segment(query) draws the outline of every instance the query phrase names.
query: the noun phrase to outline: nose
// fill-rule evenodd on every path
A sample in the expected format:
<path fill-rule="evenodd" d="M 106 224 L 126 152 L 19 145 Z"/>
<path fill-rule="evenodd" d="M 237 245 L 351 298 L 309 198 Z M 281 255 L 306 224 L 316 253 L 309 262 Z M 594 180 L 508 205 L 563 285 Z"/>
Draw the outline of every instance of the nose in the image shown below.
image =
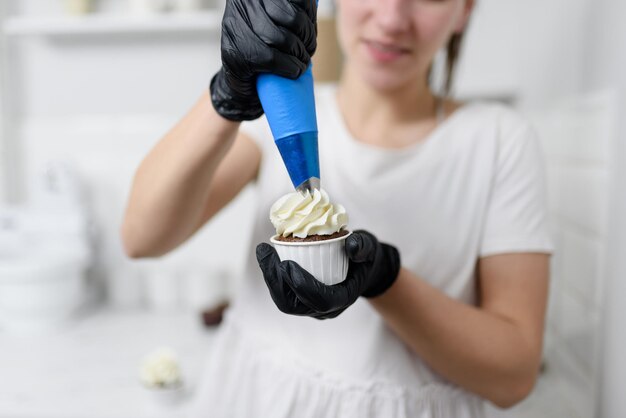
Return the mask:
<path fill-rule="evenodd" d="M 409 0 L 375 0 L 376 5 L 376 20 L 380 28 L 386 32 L 391 34 L 395 33 L 402 32 L 408 29 L 410 23 L 409 16 Z"/>

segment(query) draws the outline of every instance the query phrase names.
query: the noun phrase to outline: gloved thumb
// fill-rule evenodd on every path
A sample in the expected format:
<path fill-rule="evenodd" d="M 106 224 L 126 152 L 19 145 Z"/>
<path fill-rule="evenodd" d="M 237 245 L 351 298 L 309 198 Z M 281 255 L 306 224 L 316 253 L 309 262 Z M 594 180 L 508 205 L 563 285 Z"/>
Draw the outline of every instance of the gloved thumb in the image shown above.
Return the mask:
<path fill-rule="evenodd" d="M 275 271 L 276 267 L 280 262 L 280 259 L 274 247 L 267 243 L 259 243 L 256 248 L 256 257 L 259 265 L 264 275 Z"/>
<path fill-rule="evenodd" d="M 352 262 L 360 263 L 374 260 L 376 249 L 378 245 L 378 241 L 374 235 L 364 230 L 356 230 L 346 239 L 345 246 L 345 250 L 348 257 Z"/>

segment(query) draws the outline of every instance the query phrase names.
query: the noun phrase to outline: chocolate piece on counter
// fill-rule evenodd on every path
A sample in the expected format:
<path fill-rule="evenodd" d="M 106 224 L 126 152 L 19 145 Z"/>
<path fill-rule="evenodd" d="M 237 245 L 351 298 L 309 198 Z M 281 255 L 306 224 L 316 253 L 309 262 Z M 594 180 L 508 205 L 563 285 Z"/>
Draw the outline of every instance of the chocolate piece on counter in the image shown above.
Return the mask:
<path fill-rule="evenodd" d="M 229 304 L 228 302 L 224 302 L 214 307 L 205 310 L 201 312 L 203 324 L 207 327 L 214 327 L 218 325 L 222 322 L 223 316 L 224 311 L 228 308 Z"/>

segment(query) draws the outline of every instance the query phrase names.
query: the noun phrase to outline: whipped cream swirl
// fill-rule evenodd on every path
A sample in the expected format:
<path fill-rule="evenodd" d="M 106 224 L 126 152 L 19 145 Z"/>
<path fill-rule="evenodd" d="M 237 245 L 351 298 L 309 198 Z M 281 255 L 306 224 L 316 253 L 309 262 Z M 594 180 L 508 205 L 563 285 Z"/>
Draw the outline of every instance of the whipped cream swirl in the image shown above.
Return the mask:
<path fill-rule="evenodd" d="M 323 190 L 314 189 L 312 195 L 308 190 L 304 193 L 294 192 L 283 196 L 272 205 L 270 212 L 270 219 L 276 230 L 277 234 L 286 237 L 290 235 L 300 238 L 305 238 L 311 235 L 329 235 L 340 231 L 348 222 L 348 216 L 344 207 L 338 204 L 331 204 L 327 193 Z"/>

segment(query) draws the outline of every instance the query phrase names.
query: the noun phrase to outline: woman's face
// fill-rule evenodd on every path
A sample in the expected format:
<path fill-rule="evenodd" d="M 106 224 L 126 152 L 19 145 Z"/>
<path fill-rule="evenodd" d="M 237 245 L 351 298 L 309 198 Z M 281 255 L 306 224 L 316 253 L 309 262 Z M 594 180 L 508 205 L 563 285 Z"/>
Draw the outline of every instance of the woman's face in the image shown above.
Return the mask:
<path fill-rule="evenodd" d="M 338 10 L 338 36 L 347 64 L 351 66 L 352 71 L 361 76 L 366 83 L 378 90 L 388 91 L 405 87 L 409 83 L 414 83 L 425 79 L 429 66 L 438 50 L 444 46 L 453 33 L 462 31 L 471 10 L 472 0 L 337 0 Z"/>

